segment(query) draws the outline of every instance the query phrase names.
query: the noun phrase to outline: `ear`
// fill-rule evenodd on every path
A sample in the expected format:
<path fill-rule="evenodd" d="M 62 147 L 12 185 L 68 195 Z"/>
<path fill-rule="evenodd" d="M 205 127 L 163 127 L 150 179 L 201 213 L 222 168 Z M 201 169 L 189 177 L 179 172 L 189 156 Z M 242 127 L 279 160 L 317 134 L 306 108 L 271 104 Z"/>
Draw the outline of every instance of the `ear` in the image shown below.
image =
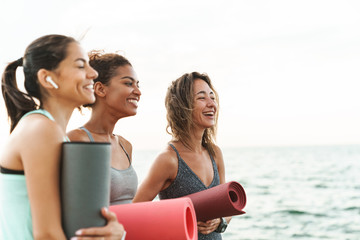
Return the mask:
<path fill-rule="evenodd" d="M 97 96 L 101 97 L 105 97 L 106 95 L 106 86 L 100 82 L 96 82 L 94 85 L 94 91 Z"/>
<path fill-rule="evenodd" d="M 53 74 L 49 71 L 45 69 L 40 69 L 37 73 L 37 77 L 39 82 L 41 86 L 47 89 L 54 89 L 54 86 L 50 83 L 47 81 L 46 82 L 46 77 L 48 76 L 52 76 Z"/>

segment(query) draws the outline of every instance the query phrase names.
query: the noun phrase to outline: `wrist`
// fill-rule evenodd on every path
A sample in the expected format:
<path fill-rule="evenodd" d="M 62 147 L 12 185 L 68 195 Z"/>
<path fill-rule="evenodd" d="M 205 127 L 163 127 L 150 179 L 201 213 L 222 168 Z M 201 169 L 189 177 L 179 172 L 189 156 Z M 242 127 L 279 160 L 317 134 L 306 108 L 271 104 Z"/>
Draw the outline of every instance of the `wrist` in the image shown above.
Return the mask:
<path fill-rule="evenodd" d="M 215 232 L 220 233 L 221 233 L 225 232 L 226 228 L 227 228 L 228 224 L 225 218 L 221 217 L 223 218 L 220 218 L 220 223 L 219 225 L 215 231 Z"/>

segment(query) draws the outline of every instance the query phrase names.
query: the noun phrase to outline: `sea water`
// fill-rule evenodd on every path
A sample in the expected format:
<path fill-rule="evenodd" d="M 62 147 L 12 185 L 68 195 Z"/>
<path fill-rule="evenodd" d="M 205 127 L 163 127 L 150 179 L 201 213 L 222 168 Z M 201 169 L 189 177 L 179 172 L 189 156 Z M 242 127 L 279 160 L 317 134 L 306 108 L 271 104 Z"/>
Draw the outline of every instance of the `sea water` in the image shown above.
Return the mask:
<path fill-rule="evenodd" d="M 315 240 L 320 239 L 337 240 L 360 239 L 360 144 L 350 146 L 321 146 L 287 147 L 247 147 L 228 149 L 222 149 L 226 168 L 226 181 L 237 181 L 244 187 L 247 197 L 246 214 L 233 217 L 226 231 L 223 235 L 223 240 L 267 240 L 278 239 L 282 240 L 293 239 Z M 138 173 L 140 183 L 145 176 L 158 151 L 133 151 L 134 166 Z"/>

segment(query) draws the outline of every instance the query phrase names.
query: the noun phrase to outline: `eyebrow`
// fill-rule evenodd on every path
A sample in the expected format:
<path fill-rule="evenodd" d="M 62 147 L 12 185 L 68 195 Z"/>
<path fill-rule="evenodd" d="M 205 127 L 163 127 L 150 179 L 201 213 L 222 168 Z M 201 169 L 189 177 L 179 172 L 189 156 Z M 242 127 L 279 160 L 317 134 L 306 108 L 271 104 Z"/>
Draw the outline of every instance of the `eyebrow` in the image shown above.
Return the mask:
<path fill-rule="evenodd" d="M 128 76 L 125 76 L 120 79 L 128 79 L 132 81 L 133 82 L 139 83 L 140 82 L 132 77 Z"/>
<path fill-rule="evenodd" d="M 197 95 L 202 94 L 206 94 L 206 92 L 202 90 L 203 91 L 199 91 L 198 93 L 195 94 Z M 208 94 L 213 95 L 214 95 L 214 91 L 213 93 L 212 91 Z"/>
<path fill-rule="evenodd" d="M 74 61 L 76 62 L 79 61 L 83 61 L 81 62 L 86 63 L 86 60 L 82 58 L 78 58 Z"/>

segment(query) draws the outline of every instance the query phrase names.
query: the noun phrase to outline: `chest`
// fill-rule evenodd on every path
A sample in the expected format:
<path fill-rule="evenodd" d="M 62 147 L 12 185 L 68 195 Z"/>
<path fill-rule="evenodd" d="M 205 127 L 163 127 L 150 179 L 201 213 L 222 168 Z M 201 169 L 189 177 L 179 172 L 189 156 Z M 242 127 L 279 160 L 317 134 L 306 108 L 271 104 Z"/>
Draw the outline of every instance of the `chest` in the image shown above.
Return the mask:
<path fill-rule="evenodd" d="M 113 142 L 115 143 L 111 143 L 111 166 L 116 169 L 125 169 L 129 167 L 130 165 L 130 160 L 129 160 L 127 155 L 124 150 L 120 145 L 119 143 Z"/>
<path fill-rule="evenodd" d="M 180 153 L 182 159 L 185 164 L 184 168 L 188 167 L 205 186 L 209 186 L 212 182 L 214 177 L 214 170 L 213 163 L 211 159 L 209 154 L 206 152 L 207 153 L 199 154 L 194 154 Z"/>

